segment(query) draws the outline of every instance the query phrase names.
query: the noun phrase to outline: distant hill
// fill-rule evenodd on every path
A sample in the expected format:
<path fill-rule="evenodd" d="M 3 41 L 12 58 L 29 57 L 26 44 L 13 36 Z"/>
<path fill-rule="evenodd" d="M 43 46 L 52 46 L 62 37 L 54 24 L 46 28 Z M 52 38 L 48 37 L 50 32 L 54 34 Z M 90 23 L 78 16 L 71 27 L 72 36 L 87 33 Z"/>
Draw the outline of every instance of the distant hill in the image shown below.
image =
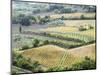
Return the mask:
<path fill-rule="evenodd" d="M 20 1 L 22 2 L 18 1 L 13 1 L 12 3 L 13 9 L 12 7 L 13 11 L 14 12 L 15 12 L 23 14 L 23 13 L 26 14 L 31 14 L 46 13 L 50 12 L 59 13 L 65 13 L 80 12 L 95 12 L 96 11 L 96 7 L 91 5 L 80 5 L 66 4 L 59 4 L 49 3 L 51 4 L 47 3 L 42 3 L 28 2 L 24 2 Z"/>

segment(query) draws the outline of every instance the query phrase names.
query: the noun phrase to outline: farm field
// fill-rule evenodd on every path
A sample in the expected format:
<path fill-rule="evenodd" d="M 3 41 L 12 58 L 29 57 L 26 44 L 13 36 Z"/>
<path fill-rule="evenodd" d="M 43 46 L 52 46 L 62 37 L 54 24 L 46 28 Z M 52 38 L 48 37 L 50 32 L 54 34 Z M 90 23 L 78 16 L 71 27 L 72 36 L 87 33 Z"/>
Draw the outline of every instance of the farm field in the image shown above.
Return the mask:
<path fill-rule="evenodd" d="M 75 17 L 78 18 L 82 15 L 84 15 L 86 17 L 95 17 L 95 13 L 70 13 L 68 14 L 58 14 L 54 15 L 56 14 L 49 16 L 52 18 L 59 18 L 63 16 L 67 18 L 71 18 Z"/>
<path fill-rule="evenodd" d="M 95 44 L 90 44 L 92 45 L 89 45 L 73 49 L 69 50 L 64 49 L 56 46 L 54 45 L 48 45 L 40 47 L 27 50 L 22 52 L 22 54 L 26 57 L 30 58 L 32 62 L 32 60 L 38 60 L 39 62 L 40 63 L 44 66 L 48 68 L 49 66 L 49 68 L 52 67 L 61 67 L 59 68 L 64 67 L 71 67 L 69 66 L 77 62 L 80 62 L 83 57 L 88 56 L 93 59 L 95 59 Z M 52 50 L 53 49 L 55 50 Z"/>
<path fill-rule="evenodd" d="M 12 16 L 12 33 L 11 31 L 12 40 L 11 38 L 12 44 L 12 68 L 13 68 L 12 72 L 17 73 L 34 73 L 53 72 L 67 71 L 84 70 L 88 70 L 95 69 L 96 67 L 96 11 L 95 13 L 96 9 L 95 6 L 75 5 L 63 5 L 39 3 L 34 3 L 26 2 L 28 3 L 22 2 L 23 3 L 19 2 L 13 1 Z"/>

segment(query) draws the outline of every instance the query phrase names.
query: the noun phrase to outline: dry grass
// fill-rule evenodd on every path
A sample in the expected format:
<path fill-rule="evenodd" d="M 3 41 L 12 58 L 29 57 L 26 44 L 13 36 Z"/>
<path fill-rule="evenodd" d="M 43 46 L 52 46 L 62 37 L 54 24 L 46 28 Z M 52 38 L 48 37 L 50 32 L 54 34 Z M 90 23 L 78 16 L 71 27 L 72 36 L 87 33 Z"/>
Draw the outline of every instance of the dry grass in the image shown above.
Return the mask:
<path fill-rule="evenodd" d="M 47 31 L 60 32 L 74 32 L 78 31 L 78 28 L 74 27 L 66 26 L 60 26 L 56 27 L 49 27 L 45 29 L 42 29 L 42 31 L 46 31 L 47 33 Z"/>
<path fill-rule="evenodd" d="M 57 46 L 53 45 L 47 45 L 36 48 L 34 48 L 27 50 L 21 53 L 24 55 L 24 56 L 30 58 L 33 62 L 34 60 L 39 61 L 39 63 L 48 68 L 51 67 L 69 67 L 73 64 L 77 62 L 83 61 L 82 60 L 82 58 L 86 56 L 88 56 L 94 59 L 95 57 L 95 45 L 93 44 L 91 45 L 85 46 L 69 50 L 66 50 Z"/>
<path fill-rule="evenodd" d="M 75 26 L 86 25 L 90 25 L 95 26 L 95 20 L 64 20 L 65 25 L 68 26 Z"/>
<path fill-rule="evenodd" d="M 83 57 L 87 56 L 93 59 L 95 59 L 95 51 L 96 53 L 95 48 L 95 44 L 91 44 L 91 45 L 84 46 L 72 49 L 69 50 L 70 53 L 75 56 L 79 57 Z"/>
<path fill-rule="evenodd" d="M 30 49 L 26 51 L 25 50 L 22 54 L 26 57 L 31 58 L 32 61 L 37 60 L 35 61 L 40 61 L 38 62 L 44 66 L 49 67 L 57 67 L 61 66 L 61 67 L 65 66 L 69 66 L 74 63 L 76 59 L 75 58 L 72 54 L 71 56 L 70 53 L 69 53 L 64 49 L 57 46 L 51 45 L 48 45 L 44 46 L 36 48 Z"/>
<path fill-rule="evenodd" d="M 72 17 L 80 18 L 81 15 L 84 15 L 86 17 L 94 17 L 95 15 L 95 13 L 68 13 L 64 14 L 56 14 L 49 16 L 54 19 L 57 18 L 59 18 L 63 16 L 67 18 L 74 18 Z"/>

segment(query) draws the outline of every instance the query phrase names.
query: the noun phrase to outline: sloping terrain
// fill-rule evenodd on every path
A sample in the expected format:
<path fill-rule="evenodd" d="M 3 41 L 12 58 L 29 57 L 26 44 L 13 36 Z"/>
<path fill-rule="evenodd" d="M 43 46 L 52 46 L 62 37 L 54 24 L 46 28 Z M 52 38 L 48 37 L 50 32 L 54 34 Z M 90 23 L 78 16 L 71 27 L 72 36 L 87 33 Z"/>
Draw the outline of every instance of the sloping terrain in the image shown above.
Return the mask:
<path fill-rule="evenodd" d="M 69 67 L 76 62 L 80 62 L 81 61 L 83 57 L 87 56 L 95 58 L 95 44 L 91 44 L 93 45 L 83 46 L 81 47 L 68 50 L 66 50 L 57 46 L 53 45 L 47 45 L 36 48 L 33 48 L 22 52 L 23 56 L 30 58 L 33 62 L 34 60 L 37 61 L 44 66 L 48 68 L 49 67 Z"/>
<path fill-rule="evenodd" d="M 32 61 L 36 60 L 34 61 L 39 61 L 39 63 L 46 67 L 56 67 L 63 66 L 61 67 L 65 66 L 68 66 L 72 64 L 73 62 L 71 61 L 75 59 L 73 55 L 69 55 L 71 54 L 69 53 L 64 49 L 54 45 L 44 45 L 46 46 L 42 46 L 37 48 L 30 49 L 23 52 L 21 53 L 26 57 L 31 58 Z"/>
<path fill-rule="evenodd" d="M 95 48 L 95 44 L 91 44 L 91 45 L 84 46 L 72 49 L 69 50 L 69 51 L 72 55 L 80 57 L 84 57 L 87 56 L 92 58 L 95 59 L 95 52 L 96 52 Z"/>

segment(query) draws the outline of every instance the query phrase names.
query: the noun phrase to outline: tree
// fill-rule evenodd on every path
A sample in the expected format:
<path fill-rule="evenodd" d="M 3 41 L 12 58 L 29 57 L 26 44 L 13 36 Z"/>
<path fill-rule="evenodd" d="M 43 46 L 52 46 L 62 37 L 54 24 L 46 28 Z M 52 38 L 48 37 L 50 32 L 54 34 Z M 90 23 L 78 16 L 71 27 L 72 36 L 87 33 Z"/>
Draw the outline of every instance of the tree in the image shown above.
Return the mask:
<path fill-rule="evenodd" d="M 40 40 L 36 39 L 33 41 L 33 47 L 38 47 L 39 41 Z"/>
<path fill-rule="evenodd" d="M 47 40 L 46 39 L 43 43 L 44 45 L 49 44 L 49 41 Z"/>
<path fill-rule="evenodd" d="M 61 13 L 72 13 L 72 9 L 70 8 L 63 8 L 65 9 L 61 9 Z"/>
<path fill-rule="evenodd" d="M 21 17 L 20 23 L 21 25 L 28 26 L 31 24 L 30 19 L 27 17 L 23 17 L 22 19 Z"/>
<path fill-rule="evenodd" d="M 86 16 L 82 15 L 81 14 L 80 19 L 85 19 L 85 17 Z"/>
<path fill-rule="evenodd" d="M 66 18 L 63 16 L 62 15 L 61 20 L 64 20 Z"/>
<path fill-rule="evenodd" d="M 36 17 L 32 16 L 34 17 L 31 18 L 33 23 L 37 23 L 37 21 Z"/>
<path fill-rule="evenodd" d="M 19 30 L 20 34 L 22 31 L 22 27 L 20 25 Z"/>
<path fill-rule="evenodd" d="M 17 55 L 13 54 L 14 55 L 13 58 L 14 56 L 13 61 L 13 65 L 21 68 L 30 70 L 34 72 L 34 71 L 39 65 L 40 64 L 36 61 L 32 62 L 34 61 L 31 62 L 31 60 L 22 56 L 21 54 L 15 54 Z M 14 52 L 13 51 L 13 53 L 14 53 Z M 15 73 L 15 72 L 14 71 L 14 73 Z M 14 74 L 13 73 L 13 75 L 14 75 Z"/>

